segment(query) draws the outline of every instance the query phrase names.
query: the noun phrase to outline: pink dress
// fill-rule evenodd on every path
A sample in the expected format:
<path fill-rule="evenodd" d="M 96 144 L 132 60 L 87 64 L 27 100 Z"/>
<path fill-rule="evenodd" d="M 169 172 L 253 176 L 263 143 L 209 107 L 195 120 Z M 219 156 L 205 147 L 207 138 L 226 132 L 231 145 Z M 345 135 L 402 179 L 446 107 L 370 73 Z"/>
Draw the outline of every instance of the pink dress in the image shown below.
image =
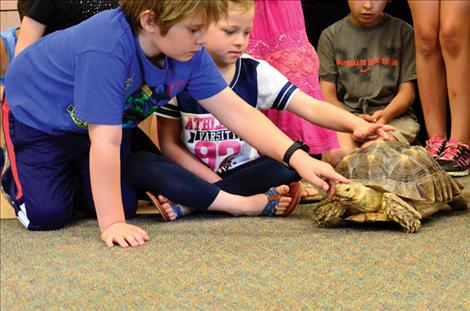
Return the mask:
<path fill-rule="evenodd" d="M 318 80 L 318 73 L 319 61 L 314 47 L 309 43 L 305 27 L 303 13 L 300 0 L 256 0 L 256 11 L 253 30 L 251 36 L 247 53 L 253 57 L 267 61 L 287 77 L 290 81 L 304 92 L 317 99 L 323 99 Z M 268 110 L 264 113 L 283 131 L 294 140 L 300 139 L 310 146 L 310 153 L 318 154 L 338 147 L 336 132 L 314 125 L 287 111 Z"/>

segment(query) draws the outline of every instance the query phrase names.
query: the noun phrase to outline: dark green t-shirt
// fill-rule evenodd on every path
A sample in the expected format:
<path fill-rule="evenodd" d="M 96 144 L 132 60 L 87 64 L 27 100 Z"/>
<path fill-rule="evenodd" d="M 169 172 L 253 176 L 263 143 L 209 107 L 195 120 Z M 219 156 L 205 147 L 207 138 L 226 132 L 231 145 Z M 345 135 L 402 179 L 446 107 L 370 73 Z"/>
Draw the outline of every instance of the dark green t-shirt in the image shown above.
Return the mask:
<path fill-rule="evenodd" d="M 346 17 L 325 29 L 320 36 L 317 52 L 320 60 L 319 76 L 321 81 L 328 81 L 336 84 L 338 100 L 344 103 L 351 112 L 358 114 L 366 113 L 371 114 L 378 110 L 384 109 L 397 93 L 399 85 L 416 79 L 415 64 L 415 47 L 413 35 L 413 28 L 405 22 L 386 13 L 383 19 L 378 25 L 368 28 L 363 28 L 353 25 Z"/>

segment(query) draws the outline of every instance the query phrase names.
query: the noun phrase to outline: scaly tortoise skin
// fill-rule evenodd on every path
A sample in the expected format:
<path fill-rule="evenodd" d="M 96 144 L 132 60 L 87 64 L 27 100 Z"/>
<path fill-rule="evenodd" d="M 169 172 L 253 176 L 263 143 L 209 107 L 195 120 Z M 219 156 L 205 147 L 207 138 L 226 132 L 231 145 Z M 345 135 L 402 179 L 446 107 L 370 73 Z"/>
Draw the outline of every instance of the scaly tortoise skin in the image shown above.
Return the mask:
<path fill-rule="evenodd" d="M 443 209 L 467 209 L 468 205 L 461 193 L 463 186 L 447 174 L 427 152 L 422 146 L 411 146 L 395 141 L 378 141 L 365 148 L 360 148 L 344 158 L 335 170 L 352 181 L 348 184 L 340 184 L 336 185 L 335 195 L 331 201 L 325 200 L 314 206 L 313 213 L 313 221 L 320 225 L 327 225 L 340 223 L 346 221 L 361 222 L 392 221 L 396 222 L 402 226 L 406 232 L 415 232 L 420 228 L 421 219 Z"/>

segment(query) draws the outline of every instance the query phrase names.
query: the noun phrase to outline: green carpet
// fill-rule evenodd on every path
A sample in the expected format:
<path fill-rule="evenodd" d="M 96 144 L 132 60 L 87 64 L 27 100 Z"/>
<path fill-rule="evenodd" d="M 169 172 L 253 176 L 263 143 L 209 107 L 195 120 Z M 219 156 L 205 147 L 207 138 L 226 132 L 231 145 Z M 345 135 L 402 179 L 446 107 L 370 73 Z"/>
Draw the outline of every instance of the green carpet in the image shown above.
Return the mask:
<path fill-rule="evenodd" d="M 319 228 L 312 224 L 308 206 L 302 206 L 289 218 L 235 218 L 222 215 L 196 215 L 171 223 L 165 223 L 155 215 L 140 216 L 130 222 L 146 230 L 152 238 L 146 246 L 136 249 L 107 248 L 100 242 L 96 220 L 78 220 L 62 230 L 51 232 L 30 232 L 24 229 L 17 220 L 4 220 L 0 221 L 1 271 L 0 310 L 113 310 L 193 309 L 204 310 L 296 310 L 301 309 L 330 310 L 470 310 L 470 212 L 455 211 L 439 213 L 424 221 L 419 232 L 415 234 L 402 233 L 396 225 L 351 225 L 335 228 Z"/>

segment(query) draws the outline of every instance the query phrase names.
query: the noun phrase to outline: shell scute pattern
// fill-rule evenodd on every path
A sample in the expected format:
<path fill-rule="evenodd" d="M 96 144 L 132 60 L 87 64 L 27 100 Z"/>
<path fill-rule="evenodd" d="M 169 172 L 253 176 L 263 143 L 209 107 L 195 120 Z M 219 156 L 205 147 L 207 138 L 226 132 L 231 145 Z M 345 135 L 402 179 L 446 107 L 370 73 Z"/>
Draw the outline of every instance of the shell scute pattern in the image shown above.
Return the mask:
<path fill-rule="evenodd" d="M 352 180 L 360 182 L 364 185 L 375 188 L 394 193 L 399 196 L 418 201 L 433 202 L 446 202 L 452 199 L 453 195 L 460 192 L 463 187 L 444 171 L 440 167 L 438 163 L 427 153 L 425 149 L 419 146 L 409 146 L 405 144 L 394 141 L 388 141 L 386 142 L 377 142 L 366 148 L 361 148 L 345 158 L 336 168 L 339 173 Z"/>

